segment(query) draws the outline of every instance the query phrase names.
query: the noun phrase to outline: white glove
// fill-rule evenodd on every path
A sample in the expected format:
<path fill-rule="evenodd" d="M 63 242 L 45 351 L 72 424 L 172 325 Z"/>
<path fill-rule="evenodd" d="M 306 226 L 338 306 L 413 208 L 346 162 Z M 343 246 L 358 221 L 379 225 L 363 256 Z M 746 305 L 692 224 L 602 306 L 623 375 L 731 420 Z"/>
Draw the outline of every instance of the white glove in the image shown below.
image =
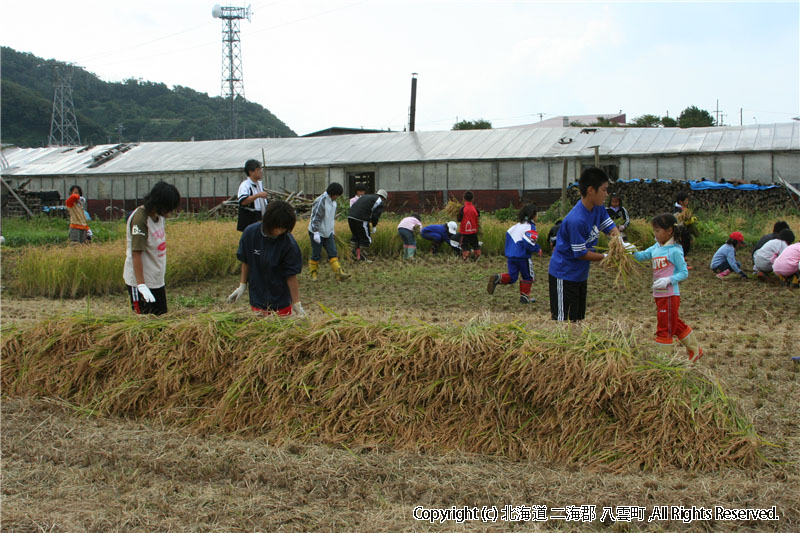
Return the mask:
<path fill-rule="evenodd" d="M 376 233 L 377 229 L 374 225 L 371 230 L 372 235 L 373 234 Z"/>
<path fill-rule="evenodd" d="M 654 281 L 652 287 L 655 290 L 662 290 L 667 288 L 671 283 L 671 277 L 665 277 L 663 278 L 659 278 Z"/>
<path fill-rule="evenodd" d="M 638 249 L 635 244 L 631 243 L 627 243 L 623 242 L 624 248 L 625 250 L 630 252 L 634 252 L 638 251 Z"/>
<path fill-rule="evenodd" d="M 301 302 L 296 302 L 292 304 L 292 314 L 295 316 L 300 317 L 304 317 L 307 315 L 306 314 L 302 306 Z"/>
<path fill-rule="evenodd" d="M 138 284 L 137 287 L 140 296 L 144 298 L 145 302 L 153 303 L 157 300 L 155 298 L 149 289 L 146 284 Z"/>
<path fill-rule="evenodd" d="M 240 283 L 239 287 L 235 291 L 229 295 L 227 299 L 227 303 L 234 303 L 238 301 L 238 300 L 246 290 L 247 284 L 245 283 Z"/>
<path fill-rule="evenodd" d="M 313 235 L 313 240 L 318 244 L 322 243 L 321 242 L 321 237 L 319 232 L 314 232 Z"/>

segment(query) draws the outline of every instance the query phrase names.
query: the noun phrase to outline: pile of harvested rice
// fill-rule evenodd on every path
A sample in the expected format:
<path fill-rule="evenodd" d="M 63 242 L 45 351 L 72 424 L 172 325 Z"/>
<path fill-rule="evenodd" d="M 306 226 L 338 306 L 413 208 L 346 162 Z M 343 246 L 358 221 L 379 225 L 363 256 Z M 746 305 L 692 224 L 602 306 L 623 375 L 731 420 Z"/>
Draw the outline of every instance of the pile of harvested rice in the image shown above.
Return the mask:
<path fill-rule="evenodd" d="M 712 380 L 687 367 L 649 352 L 623 333 L 557 328 L 537 332 L 517 323 L 491 325 L 474 322 L 446 329 L 430 325 L 369 322 L 358 317 L 331 317 L 317 322 L 267 319 L 232 313 L 210 313 L 168 317 L 74 316 L 3 332 L 2 386 L 6 396 L 57 397 L 73 404 L 82 412 L 138 418 L 154 418 L 204 430 L 266 435 L 276 442 L 296 441 L 352 445 L 388 445 L 394 448 L 493 454 L 516 459 L 538 459 L 616 469 L 655 469 L 678 468 L 710 470 L 759 462 L 759 440 L 751 425 Z"/>

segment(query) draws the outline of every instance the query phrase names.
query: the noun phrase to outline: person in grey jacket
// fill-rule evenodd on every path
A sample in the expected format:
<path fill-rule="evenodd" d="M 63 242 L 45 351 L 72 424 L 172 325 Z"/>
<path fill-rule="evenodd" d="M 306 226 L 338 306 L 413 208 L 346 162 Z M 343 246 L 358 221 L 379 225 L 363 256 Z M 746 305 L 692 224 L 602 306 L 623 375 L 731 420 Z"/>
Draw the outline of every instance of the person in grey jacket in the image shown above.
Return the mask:
<path fill-rule="evenodd" d="M 337 207 L 336 199 L 343 194 L 343 188 L 341 184 L 334 182 L 329 185 L 324 193 L 317 197 L 313 203 L 308 230 L 311 243 L 311 257 L 309 263 L 309 270 L 312 280 L 316 281 L 318 277 L 318 271 L 322 248 L 324 247 L 328 257 L 328 261 L 338 282 L 345 280 L 351 276 L 342 270 L 338 257 L 334 235 L 335 216 Z"/>

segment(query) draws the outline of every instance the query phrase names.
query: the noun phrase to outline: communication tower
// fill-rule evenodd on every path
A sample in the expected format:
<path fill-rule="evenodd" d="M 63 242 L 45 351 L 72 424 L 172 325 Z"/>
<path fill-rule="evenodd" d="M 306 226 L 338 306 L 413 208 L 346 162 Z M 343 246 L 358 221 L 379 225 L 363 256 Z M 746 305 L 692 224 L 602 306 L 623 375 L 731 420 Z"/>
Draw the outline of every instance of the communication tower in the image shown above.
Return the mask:
<path fill-rule="evenodd" d="M 251 7 L 221 6 L 217 3 L 212 10 L 212 17 L 221 19 L 223 23 L 222 34 L 223 49 L 222 58 L 222 80 L 221 97 L 229 99 L 230 119 L 230 130 L 231 138 L 238 138 L 238 117 L 236 101 L 238 96 L 245 99 L 242 71 L 240 28 L 240 21 L 244 19 L 251 20 L 252 14 Z"/>
<path fill-rule="evenodd" d="M 51 128 L 48 142 L 48 146 L 80 146 L 80 138 L 73 104 L 71 83 L 73 71 L 72 65 L 55 66 L 57 78 L 57 83 L 55 88 L 51 120 Z"/>

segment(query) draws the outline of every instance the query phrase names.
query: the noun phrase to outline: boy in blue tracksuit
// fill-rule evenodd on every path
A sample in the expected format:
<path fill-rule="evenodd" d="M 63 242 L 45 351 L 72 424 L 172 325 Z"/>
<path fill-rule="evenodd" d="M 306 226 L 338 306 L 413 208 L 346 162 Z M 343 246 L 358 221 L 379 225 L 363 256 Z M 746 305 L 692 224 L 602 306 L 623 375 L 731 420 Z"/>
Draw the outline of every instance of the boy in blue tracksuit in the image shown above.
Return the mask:
<path fill-rule="evenodd" d="M 535 298 L 530 295 L 531 286 L 534 279 L 534 272 L 531 258 L 534 253 L 541 255 L 541 249 L 537 242 L 538 236 L 535 225 L 536 209 L 533 205 L 527 205 L 520 210 L 518 216 L 518 222 L 507 231 L 505 237 L 505 254 L 507 258 L 508 273 L 491 275 L 487 287 L 487 293 L 493 294 L 497 284 L 513 284 L 520 276 L 520 303 L 525 304 L 535 302 Z"/>
<path fill-rule="evenodd" d="M 549 285 L 551 316 L 556 321 L 579 321 L 585 318 L 589 270 L 591 262 L 599 262 L 604 258 L 604 254 L 594 251 L 601 231 L 612 236 L 618 235 L 620 232 L 603 207 L 608 193 L 608 178 L 604 170 L 594 167 L 589 167 L 583 170 L 579 182 L 581 198 L 563 220 L 558 232 L 556 244 L 549 265 Z"/>

